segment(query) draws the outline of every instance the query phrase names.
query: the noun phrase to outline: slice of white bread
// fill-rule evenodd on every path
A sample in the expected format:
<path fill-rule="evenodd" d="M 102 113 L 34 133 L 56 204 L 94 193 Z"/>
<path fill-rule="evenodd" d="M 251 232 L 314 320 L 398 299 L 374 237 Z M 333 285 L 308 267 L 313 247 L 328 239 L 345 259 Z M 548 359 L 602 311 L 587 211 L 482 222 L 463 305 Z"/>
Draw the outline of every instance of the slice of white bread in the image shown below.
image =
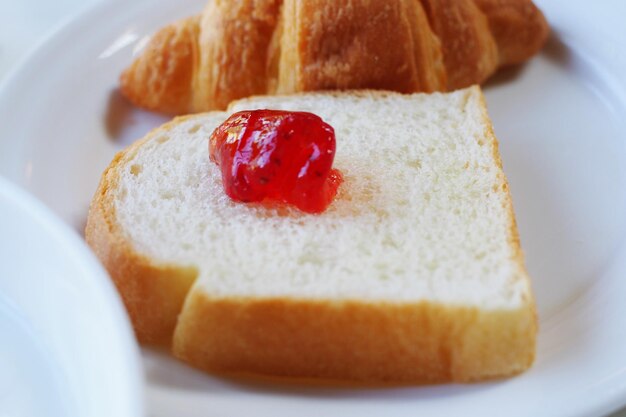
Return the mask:
<path fill-rule="evenodd" d="M 149 343 L 171 343 L 175 355 L 196 367 L 215 372 L 244 372 L 303 377 L 404 381 L 468 381 L 513 374 L 525 370 L 533 362 L 537 329 L 534 302 L 518 239 L 512 205 L 495 138 L 480 89 L 475 87 L 446 94 L 400 94 L 370 91 L 253 98 L 233 103 L 228 112 L 216 112 L 175 119 L 116 156 L 104 175 L 91 207 L 86 232 L 87 240 L 108 269 L 121 292 L 140 340 Z M 209 161 L 208 139 L 212 131 L 234 111 L 259 108 L 301 110 L 316 113 L 336 129 L 337 148 L 334 166 L 342 171 L 345 180 L 331 206 L 320 215 L 305 214 L 294 208 L 280 205 L 245 204 L 232 201 L 224 194 L 218 167 Z"/>

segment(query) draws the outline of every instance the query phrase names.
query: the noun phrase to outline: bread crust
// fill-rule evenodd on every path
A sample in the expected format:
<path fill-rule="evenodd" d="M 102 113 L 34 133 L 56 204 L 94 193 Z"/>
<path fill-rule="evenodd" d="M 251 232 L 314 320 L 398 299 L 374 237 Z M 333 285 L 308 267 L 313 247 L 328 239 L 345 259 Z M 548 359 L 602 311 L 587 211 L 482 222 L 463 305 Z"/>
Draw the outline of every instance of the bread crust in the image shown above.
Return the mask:
<path fill-rule="evenodd" d="M 201 15 L 177 22 L 157 32 L 143 54 L 121 75 L 121 91 L 132 103 L 154 110 L 178 114 L 226 108 L 230 101 L 256 94 L 281 94 L 330 89 L 378 88 L 408 93 L 415 92 L 449 91 L 483 82 L 501 66 L 519 63 L 533 56 L 547 40 L 548 28 L 545 18 L 530 0 L 399 0 L 374 2 L 363 0 L 241 0 L 233 2 L 217 0 L 209 2 Z"/>
<path fill-rule="evenodd" d="M 142 58 L 134 61 L 120 76 L 120 90 L 124 96 L 140 107 L 172 114 L 186 112 L 192 108 L 193 91 L 191 87 L 195 68 L 199 59 L 199 51 L 197 39 L 199 35 L 199 16 L 193 16 L 176 22 L 165 27 L 155 34 L 142 54 Z"/>
<path fill-rule="evenodd" d="M 447 74 L 447 89 L 452 90 L 483 82 L 498 69 L 498 52 L 494 38 L 490 32 L 487 19 L 473 1 L 444 0 L 422 0 L 428 13 L 430 24 L 440 40 Z"/>
<path fill-rule="evenodd" d="M 367 302 L 356 300 L 332 301 L 279 298 L 267 299 L 233 298 L 214 298 L 194 290 L 186 302 L 174 337 L 173 354 L 183 360 L 205 371 L 223 373 L 253 373 L 283 376 L 372 381 L 400 381 L 417 383 L 466 382 L 515 374 L 527 369 L 534 360 L 535 318 L 531 306 L 526 304 L 515 310 L 497 310 L 491 311 L 426 302 L 401 304 Z"/>
<path fill-rule="evenodd" d="M 416 91 L 428 92 L 446 89 L 446 83 L 439 41 L 432 31 L 420 2 L 413 0 L 400 0 L 388 2 L 372 2 L 360 0 L 308 0 L 304 1 L 284 1 L 282 13 L 283 34 L 277 91 L 268 93 L 286 93 L 326 89 L 379 88 L 408 93 Z"/>
<path fill-rule="evenodd" d="M 135 249 L 117 221 L 113 201 L 121 171 L 127 167 L 127 161 L 139 148 L 152 138 L 165 132 L 188 117 L 177 119 L 163 126 L 115 157 L 102 179 L 91 205 L 86 232 L 87 241 L 108 269 L 124 300 L 141 343 L 170 344 L 174 332 L 172 347 L 174 355 L 193 366 L 210 372 L 227 373 L 257 373 L 273 375 L 351 380 L 426 383 L 457 381 L 466 382 L 516 374 L 530 367 L 534 359 L 537 328 L 537 318 L 532 294 L 528 291 L 518 308 L 490 310 L 432 302 L 397 303 L 356 300 L 325 300 L 284 298 L 218 298 L 191 288 L 197 274 L 194 268 L 164 264 L 141 254 Z M 526 272 L 507 181 L 504 175 L 497 142 L 480 87 L 467 89 L 466 99 L 479 100 L 485 131 L 478 140 L 486 139 L 500 172 L 493 191 L 503 193 L 509 221 L 509 242 L 517 269 L 511 279 L 521 279 L 531 288 Z M 387 97 L 398 93 L 379 91 L 357 91 L 348 93 L 330 92 L 331 96 Z"/>
<path fill-rule="evenodd" d="M 486 16 L 498 50 L 499 66 L 506 66 L 522 63 L 536 53 L 544 44 L 548 38 L 550 31 L 547 21 L 542 13 L 531 0 L 473 0 Z"/>
<path fill-rule="evenodd" d="M 225 108 L 232 99 L 267 92 L 268 85 L 267 63 L 271 52 L 269 47 L 279 16 L 281 0 L 246 0 L 230 1 L 216 0 L 208 3 L 200 17 L 200 32 L 195 40 L 198 50 L 198 60 L 194 69 L 193 83 L 187 87 L 193 91 L 191 106 L 182 112 L 195 112 Z"/>
<path fill-rule="evenodd" d="M 507 214 L 509 225 L 509 234 L 508 238 L 509 244 L 512 249 L 515 262 L 518 267 L 518 273 L 525 282 L 529 290 L 524 295 L 524 302 L 528 307 L 533 318 L 532 341 L 534 347 L 536 340 L 536 335 L 539 325 L 532 287 L 532 283 L 526 270 L 524 254 L 522 248 L 510 189 L 507 179 L 504 173 L 502 159 L 499 150 L 499 144 L 492 124 L 488 114 L 486 98 L 479 87 L 473 87 L 477 91 L 480 102 L 481 116 L 486 127 L 484 134 L 486 138 L 490 141 L 493 157 L 500 170 L 499 180 L 499 184 L 494 187 L 499 188 L 506 196 L 505 200 Z M 534 360 L 534 351 L 533 353 L 533 362 Z"/>

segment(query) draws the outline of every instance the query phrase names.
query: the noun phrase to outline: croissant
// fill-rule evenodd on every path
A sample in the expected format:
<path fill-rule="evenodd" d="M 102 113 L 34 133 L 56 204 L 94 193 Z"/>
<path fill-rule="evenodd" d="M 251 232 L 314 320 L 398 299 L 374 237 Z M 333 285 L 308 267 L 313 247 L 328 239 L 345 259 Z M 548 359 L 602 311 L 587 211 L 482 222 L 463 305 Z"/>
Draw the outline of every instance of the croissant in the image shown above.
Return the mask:
<path fill-rule="evenodd" d="M 311 90 L 365 88 L 385 89 L 408 93 L 452 90 L 483 82 L 500 67 L 522 62 L 537 52 L 547 39 L 549 29 L 542 12 L 529 0 L 212 0 L 200 14 L 174 23 L 157 32 L 144 51 L 120 76 L 120 91 L 134 104 L 152 110 L 179 114 L 225 108 L 232 100 L 258 94 L 284 94 Z"/>

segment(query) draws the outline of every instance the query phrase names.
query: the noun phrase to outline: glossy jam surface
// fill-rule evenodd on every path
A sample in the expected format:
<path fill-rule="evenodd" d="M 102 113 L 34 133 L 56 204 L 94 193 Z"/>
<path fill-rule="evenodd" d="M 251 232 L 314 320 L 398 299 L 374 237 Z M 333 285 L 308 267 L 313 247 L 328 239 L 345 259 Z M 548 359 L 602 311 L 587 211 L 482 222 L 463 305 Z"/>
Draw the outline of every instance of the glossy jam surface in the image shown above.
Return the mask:
<path fill-rule="evenodd" d="M 240 111 L 232 115 L 212 133 L 209 144 L 210 159 L 220 167 L 225 193 L 234 200 L 244 202 L 259 202 L 266 199 L 283 202 L 293 205 L 306 213 L 319 213 L 325 210 L 332 201 L 342 180 L 341 172 L 332 168 L 336 145 L 334 129 L 315 114 L 304 112 L 295 112 L 272 110 Z"/>

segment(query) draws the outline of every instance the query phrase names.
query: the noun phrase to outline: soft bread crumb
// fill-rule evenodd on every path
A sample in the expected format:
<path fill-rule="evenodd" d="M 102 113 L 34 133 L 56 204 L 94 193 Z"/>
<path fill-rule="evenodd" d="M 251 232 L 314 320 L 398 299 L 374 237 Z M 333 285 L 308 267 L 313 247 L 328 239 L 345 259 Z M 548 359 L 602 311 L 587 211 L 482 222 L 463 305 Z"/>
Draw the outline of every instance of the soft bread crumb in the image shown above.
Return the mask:
<path fill-rule="evenodd" d="M 510 245 L 511 225 L 508 190 L 500 167 L 494 159 L 493 142 L 486 134 L 489 127 L 481 112 L 479 91 L 465 90 L 450 94 L 419 95 L 373 94 L 327 96 L 314 94 L 292 98 L 272 97 L 247 100 L 235 104 L 230 111 L 258 108 L 298 110 L 315 112 L 336 129 L 337 143 L 335 166 L 343 172 L 345 181 L 335 202 L 322 215 L 308 215 L 290 207 L 243 204 L 232 201 L 224 194 L 218 168 L 208 159 L 208 139 L 213 129 L 227 117 L 227 113 L 193 116 L 141 147 L 129 162 L 131 169 L 122 175 L 121 189 L 134 190 L 115 201 L 119 220 L 138 250 L 151 257 L 185 265 L 194 264 L 200 272 L 202 290 L 215 296 L 295 297 L 317 299 L 361 299 L 403 302 L 425 299 L 488 308 L 516 308 L 530 292 L 515 249 Z"/>

